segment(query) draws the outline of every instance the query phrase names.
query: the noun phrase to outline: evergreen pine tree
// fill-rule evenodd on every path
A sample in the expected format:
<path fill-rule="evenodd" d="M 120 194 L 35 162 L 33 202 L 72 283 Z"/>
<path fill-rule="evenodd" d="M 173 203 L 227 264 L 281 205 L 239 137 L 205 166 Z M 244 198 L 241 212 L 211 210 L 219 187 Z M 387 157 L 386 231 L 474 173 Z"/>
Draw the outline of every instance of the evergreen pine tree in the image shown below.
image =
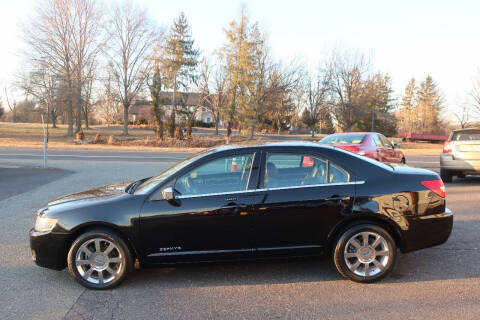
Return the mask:
<path fill-rule="evenodd" d="M 178 101 L 177 91 L 181 88 L 187 90 L 189 85 L 196 80 L 196 68 L 198 64 L 199 54 L 199 50 L 194 48 L 194 42 L 189 25 L 184 13 L 182 11 L 180 16 L 175 20 L 165 43 L 163 61 L 164 72 L 167 77 L 169 86 L 173 91 L 171 103 L 173 107 L 171 115 L 171 121 L 170 136 L 174 138 L 176 117 Z"/>

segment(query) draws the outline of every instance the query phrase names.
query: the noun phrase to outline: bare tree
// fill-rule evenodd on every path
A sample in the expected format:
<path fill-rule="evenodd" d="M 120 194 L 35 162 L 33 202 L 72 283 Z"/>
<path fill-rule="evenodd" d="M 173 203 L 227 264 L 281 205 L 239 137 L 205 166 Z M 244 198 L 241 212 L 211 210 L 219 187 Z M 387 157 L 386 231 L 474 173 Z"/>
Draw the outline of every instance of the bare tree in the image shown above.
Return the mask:
<path fill-rule="evenodd" d="M 112 76 L 117 95 L 123 107 L 124 117 L 123 135 L 128 135 L 128 125 L 129 119 L 128 114 L 130 106 L 141 90 L 147 78 L 151 60 L 152 51 L 159 39 L 160 33 L 147 16 L 146 11 L 128 1 L 124 2 L 113 7 L 111 21 L 107 25 L 111 47 L 106 50 L 109 57 L 109 71 Z"/>
<path fill-rule="evenodd" d="M 112 124 L 120 118 L 121 112 L 121 105 L 119 100 L 115 93 L 115 89 L 113 87 L 111 77 L 109 74 L 103 82 L 103 88 L 98 102 L 96 105 L 96 111 L 104 121 L 108 124 Z"/>
<path fill-rule="evenodd" d="M 227 71 L 225 67 L 221 62 L 216 67 L 213 77 L 213 92 L 208 96 L 208 100 L 205 107 L 209 110 L 213 117 L 215 124 L 216 135 L 220 134 L 219 133 L 219 125 L 220 119 L 224 112 L 228 104 L 228 96 L 229 94 L 227 85 L 228 83 L 228 78 Z"/>
<path fill-rule="evenodd" d="M 328 67 L 331 75 L 331 87 L 334 100 L 333 111 L 339 126 L 345 131 L 351 130 L 357 122 L 363 103 L 364 92 L 366 88 L 363 84 L 363 80 L 369 71 L 369 64 L 363 55 L 353 52 L 347 52 L 341 53 L 337 51 L 334 52 Z"/>
<path fill-rule="evenodd" d="M 11 104 L 10 101 L 9 96 L 6 85 L 4 88 L 5 96 L 7 103 L 8 109 L 9 107 L 11 114 L 12 112 L 12 121 L 15 123 L 17 120 L 17 102 L 14 100 Z"/>
<path fill-rule="evenodd" d="M 473 87 L 473 89 L 471 93 L 471 96 L 473 100 L 473 106 L 472 106 L 475 112 L 476 113 L 480 115 L 480 76 L 479 74 L 479 78 L 475 83 Z"/>
<path fill-rule="evenodd" d="M 59 76 L 51 69 L 50 64 L 46 64 L 42 65 L 39 65 L 37 70 L 35 70 L 23 77 L 18 85 L 20 87 L 24 90 L 25 94 L 33 96 L 44 110 L 47 116 L 47 126 L 52 121 L 52 127 L 56 129 L 56 120 L 58 116 L 58 111 L 57 109 L 59 97 Z"/>
<path fill-rule="evenodd" d="M 464 128 L 469 125 L 471 118 L 471 105 L 467 103 L 464 103 L 460 108 L 460 110 L 454 114 L 454 115 L 461 126 L 461 128 Z"/>
<path fill-rule="evenodd" d="M 289 124 L 296 110 L 295 97 L 296 90 L 302 83 L 304 72 L 303 67 L 300 65 L 292 62 L 289 67 L 281 64 L 278 64 L 273 67 L 270 76 L 269 74 L 268 94 L 266 98 L 266 103 L 268 116 L 272 121 L 272 129 L 276 126 L 278 135 L 281 133 L 281 129 Z"/>
<path fill-rule="evenodd" d="M 311 77 L 307 82 L 306 99 L 306 105 L 302 115 L 302 120 L 311 131 L 312 138 L 314 136 L 315 130 L 325 115 L 331 111 L 329 101 L 328 101 L 331 88 L 331 75 L 329 70 L 319 70 L 315 78 Z"/>
<path fill-rule="evenodd" d="M 191 138 L 192 132 L 192 128 L 193 122 L 198 111 L 200 109 L 210 110 L 210 106 L 212 99 L 213 94 L 210 90 L 211 66 L 207 58 L 204 58 L 201 63 L 200 69 L 200 73 L 198 78 L 195 82 L 197 87 L 198 96 L 198 100 L 195 106 L 191 106 L 191 107 L 188 111 L 183 113 L 186 115 L 187 138 Z"/>
<path fill-rule="evenodd" d="M 28 47 L 24 54 L 30 65 L 42 65 L 47 66 L 60 76 L 65 84 L 65 97 L 67 105 L 67 119 L 68 127 L 67 136 L 73 136 L 73 106 L 74 72 L 75 68 L 74 63 L 74 47 L 72 35 L 72 22 L 75 21 L 74 2 L 79 0 L 42 0 L 38 1 L 34 16 L 30 19 L 28 24 L 24 26 L 24 37 Z"/>
<path fill-rule="evenodd" d="M 97 58 L 103 45 L 104 36 L 101 32 L 102 18 L 102 12 L 96 1 L 92 0 L 74 0 L 72 6 L 73 16 L 74 20 L 70 22 L 71 26 L 71 37 L 72 41 L 74 82 L 75 88 L 76 116 L 76 132 L 82 128 L 81 115 L 84 114 L 86 127 L 88 128 L 88 112 L 91 107 L 90 99 L 92 91 L 93 76 Z"/>

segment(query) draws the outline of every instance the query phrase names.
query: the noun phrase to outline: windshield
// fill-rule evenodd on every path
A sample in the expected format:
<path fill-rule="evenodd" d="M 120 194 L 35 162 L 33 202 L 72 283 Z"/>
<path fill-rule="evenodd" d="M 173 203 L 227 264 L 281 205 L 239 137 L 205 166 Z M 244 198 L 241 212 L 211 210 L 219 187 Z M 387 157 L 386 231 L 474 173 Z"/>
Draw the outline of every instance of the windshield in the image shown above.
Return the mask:
<path fill-rule="evenodd" d="M 320 142 L 328 144 L 362 144 L 366 136 L 365 134 L 342 134 L 340 135 L 330 135 L 320 140 Z"/>
<path fill-rule="evenodd" d="M 159 174 L 147 180 L 137 187 L 134 193 L 137 194 L 145 194 L 149 192 L 159 184 L 163 182 L 173 174 L 178 171 L 189 165 L 205 155 L 206 151 L 202 152 L 184 160 L 163 171 Z"/>

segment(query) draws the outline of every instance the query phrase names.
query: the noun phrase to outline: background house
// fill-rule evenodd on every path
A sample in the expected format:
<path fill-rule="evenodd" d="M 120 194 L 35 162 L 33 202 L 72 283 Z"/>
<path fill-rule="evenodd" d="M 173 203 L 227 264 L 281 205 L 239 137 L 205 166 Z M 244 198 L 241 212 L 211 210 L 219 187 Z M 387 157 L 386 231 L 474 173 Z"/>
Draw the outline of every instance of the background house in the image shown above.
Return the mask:
<path fill-rule="evenodd" d="M 181 108 L 186 109 L 192 112 L 197 108 L 195 116 L 195 120 L 207 123 L 214 123 L 214 118 L 211 112 L 205 107 L 196 107 L 199 105 L 200 95 L 199 93 L 178 93 L 177 102 L 177 113 L 176 122 L 179 123 L 182 119 Z M 144 120 L 151 124 L 152 118 L 150 100 L 137 100 L 130 109 L 129 114 L 129 120 L 133 122 L 137 120 Z M 164 116 L 165 120 L 169 119 L 173 108 L 172 100 L 173 96 L 173 92 L 162 92 L 160 97 L 169 102 L 164 106 L 165 110 L 165 114 Z"/>

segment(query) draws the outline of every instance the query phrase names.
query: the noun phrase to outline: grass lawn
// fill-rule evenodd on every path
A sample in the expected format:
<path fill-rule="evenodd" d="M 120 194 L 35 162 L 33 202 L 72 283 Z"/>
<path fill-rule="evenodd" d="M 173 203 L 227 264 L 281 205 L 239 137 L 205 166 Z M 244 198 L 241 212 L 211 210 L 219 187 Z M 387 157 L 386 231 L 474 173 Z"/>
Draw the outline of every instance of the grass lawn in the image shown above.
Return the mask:
<path fill-rule="evenodd" d="M 89 129 L 84 129 L 85 139 L 86 142 L 92 142 L 97 133 L 101 135 L 102 144 L 76 144 L 73 137 L 66 137 L 67 125 L 58 125 L 58 128 L 49 128 L 49 148 L 98 149 L 124 149 L 154 151 L 180 151 L 184 150 L 193 151 L 198 151 L 211 146 L 220 145 L 225 143 L 225 135 L 214 135 L 214 129 L 202 129 L 202 133 L 193 133 L 193 140 L 174 141 L 168 138 L 159 144 L 155 143 L 155 138 L 154 131 L 149 128 L 129 128 L 129 136 L 122 136 L 122 126 L 117 126 L 109 127 L 101 125 L 93 126 Z M 43 147 L 43 129 L 41 124 L 37 123 L 22 123 L 0 122 L 0 147 L 30 147 L 39 148 Z M 400 147 L 406 155 L 439 155 L 442 149 L 442 144 L 418 143 L 404 143 L 400 142 Z M 257 143 L 271 140 L 275 140 L 275 135 L 256 135 L 255 140 L 249 140 L 248 138 L 234 135 L 231 140 L 232 143 L 238 142 L 245 143 Z M 115 141 L 111 144 L 107 144 L 109 136 L 113 136 Z M 309 138 L 309 135 L 294 135 L 300 139 Z M 318 134 L 316 140 L 322 138 Z"/>

